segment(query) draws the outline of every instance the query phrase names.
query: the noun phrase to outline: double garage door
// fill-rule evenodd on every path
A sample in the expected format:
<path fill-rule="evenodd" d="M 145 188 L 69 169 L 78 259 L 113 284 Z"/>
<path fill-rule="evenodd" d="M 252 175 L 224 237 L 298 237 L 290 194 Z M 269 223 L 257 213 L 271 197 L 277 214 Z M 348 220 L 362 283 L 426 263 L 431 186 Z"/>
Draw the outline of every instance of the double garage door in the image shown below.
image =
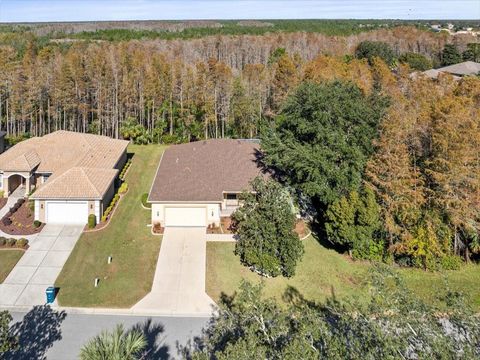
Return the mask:
<path fill-rule="evenodd" d="M 190 208 L 186 207 L 165 207 L 165 226 L 170 227 L 206 227 L 206 207 L 194 207 Z"/>
<path fill-rule="evenodd" d="M 46 223 L 63 224 L 76 224 L 83 225 L 87 223 L 88 219 L 88 203 L 85 201 L 46 201 L 46 212 L 45 216 L 46 220 Z"/>

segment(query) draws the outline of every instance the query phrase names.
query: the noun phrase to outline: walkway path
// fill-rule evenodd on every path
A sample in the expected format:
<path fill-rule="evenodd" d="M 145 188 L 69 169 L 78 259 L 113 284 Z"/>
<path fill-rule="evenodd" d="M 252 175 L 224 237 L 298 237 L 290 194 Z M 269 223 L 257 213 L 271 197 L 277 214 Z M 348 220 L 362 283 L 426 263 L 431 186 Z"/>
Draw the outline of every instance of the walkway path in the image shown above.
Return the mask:
<path fill-rule="evenodd" d="M 208 316 L 212 314 L 215 304 L 205 291 L 206 257 L 206 229 L 202 227 L 167 227 L 164 233 L 151 292 L 132 308 L 132 312 L 171 315 L 193 315 L 198 316 L 203 315 Z"/>
<path fill-rule="evenodd" d="M 23 198 L 24 198 L 25 194 L 25 188 L 20 186 L 8 197 L 7 203 L 0 209 L 0 221 L 12 206 L 13 207 L 18 200 L 18 199 Z M 34 240 L 38 235 L 39 234 L 25 235 L 11 235 L 4 232 L 0 230 L 0 235 L 1 237 L 10 238 L 24 238 L 30 241 Z"/>
<path fill-rule="evenodd" d="M 46 300 L 45 291 L 48 286 L 52 286 L 56 280 L 82 232 L 84 226 L 70 226 L 47 224 L 35 238 L 30 240 L 30 246 L 2 284 L 0 284 L 0 306 L 29 306 L 45 304 Z"/>

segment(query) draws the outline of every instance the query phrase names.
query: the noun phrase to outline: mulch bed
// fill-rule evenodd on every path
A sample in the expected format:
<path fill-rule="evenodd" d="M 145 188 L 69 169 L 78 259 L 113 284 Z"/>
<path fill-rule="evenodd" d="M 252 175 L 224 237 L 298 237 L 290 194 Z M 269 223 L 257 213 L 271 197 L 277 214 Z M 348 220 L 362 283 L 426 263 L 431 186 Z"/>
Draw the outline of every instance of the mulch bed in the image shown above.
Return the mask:
<path fill-rule="evenodd" d="M 30 235 L 38 233 L 44 228 L 44 224 L 36 228 L 35 228 L 33 224 L 34 220 L 34 215 L 33 211 L 29 208 L 28 201 L 25 201 L 18 209 L 18 210 L 9 217 L 12 222 L 12 225 L 4 225 L 2 221 L 0 221 L 0 230 L 8 234 L 13 235 Z"/>
<path fill-rule="evenodd" d="M 207 227 L 207 234 L 233 234 L 231 227 L 232 221 L 231 217 L 221 217 L 220 226 L 218 227 L 213 227 L 211 226 Z"/>
<path fill-rule="evenodd" d="M 159 223 L 154 223 L 156 224 L 153 224 L 152 228 L 152 232 L 155 234 L 163 234 L 165 229 L 165 228 L 160 225 Z"/>

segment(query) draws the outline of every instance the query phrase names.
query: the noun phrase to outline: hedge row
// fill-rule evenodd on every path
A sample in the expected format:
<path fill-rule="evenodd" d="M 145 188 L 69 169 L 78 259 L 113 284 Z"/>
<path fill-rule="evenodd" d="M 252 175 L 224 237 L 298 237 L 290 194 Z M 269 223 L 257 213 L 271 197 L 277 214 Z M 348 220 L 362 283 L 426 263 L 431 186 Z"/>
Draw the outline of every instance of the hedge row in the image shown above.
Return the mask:
<path fill-rule="evenodd" d="M 10 247 L 25 248 L 28 244 L 28 240 L 24 238 L 17 239 L 11 238 L 0 237 L 0 247 Z"/>
<path fill-rule="evenodd" d="M 130 159 L 128 159 L 123 168 L 119 176 L 119 178 L 123 181 L 124 181 L 126 173 L 131 164 L 132 160 Z"/>
<path fill-rule="evenodd" d="M 102 222 L 105 222 L 108 218 L 109 216 L 112 212 L 115 206 L 119 200 L 120 198 L 120 194 L 124 194 L 128 189 L 128 185 L 125 181 L 120 187 L 118 191 L 114 196 L 108 207 L 105 210 L 101 219 Z"/>

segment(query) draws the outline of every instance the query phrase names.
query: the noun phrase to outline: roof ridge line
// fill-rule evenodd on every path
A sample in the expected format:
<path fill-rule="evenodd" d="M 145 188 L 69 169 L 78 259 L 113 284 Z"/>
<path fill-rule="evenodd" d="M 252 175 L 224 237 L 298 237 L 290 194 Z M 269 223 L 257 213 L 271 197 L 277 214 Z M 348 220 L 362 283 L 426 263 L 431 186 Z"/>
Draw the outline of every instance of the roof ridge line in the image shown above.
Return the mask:
<path fill-rule="evenodd" d="M 85 171 L 86 168 L 82 167 L 78 167 L 82 172 L 85 176 L 88 182 L 95 191 L 99 197 L 100 195 L 101 197 L 101 195 L 98 190 L 94 185 Z"/>

